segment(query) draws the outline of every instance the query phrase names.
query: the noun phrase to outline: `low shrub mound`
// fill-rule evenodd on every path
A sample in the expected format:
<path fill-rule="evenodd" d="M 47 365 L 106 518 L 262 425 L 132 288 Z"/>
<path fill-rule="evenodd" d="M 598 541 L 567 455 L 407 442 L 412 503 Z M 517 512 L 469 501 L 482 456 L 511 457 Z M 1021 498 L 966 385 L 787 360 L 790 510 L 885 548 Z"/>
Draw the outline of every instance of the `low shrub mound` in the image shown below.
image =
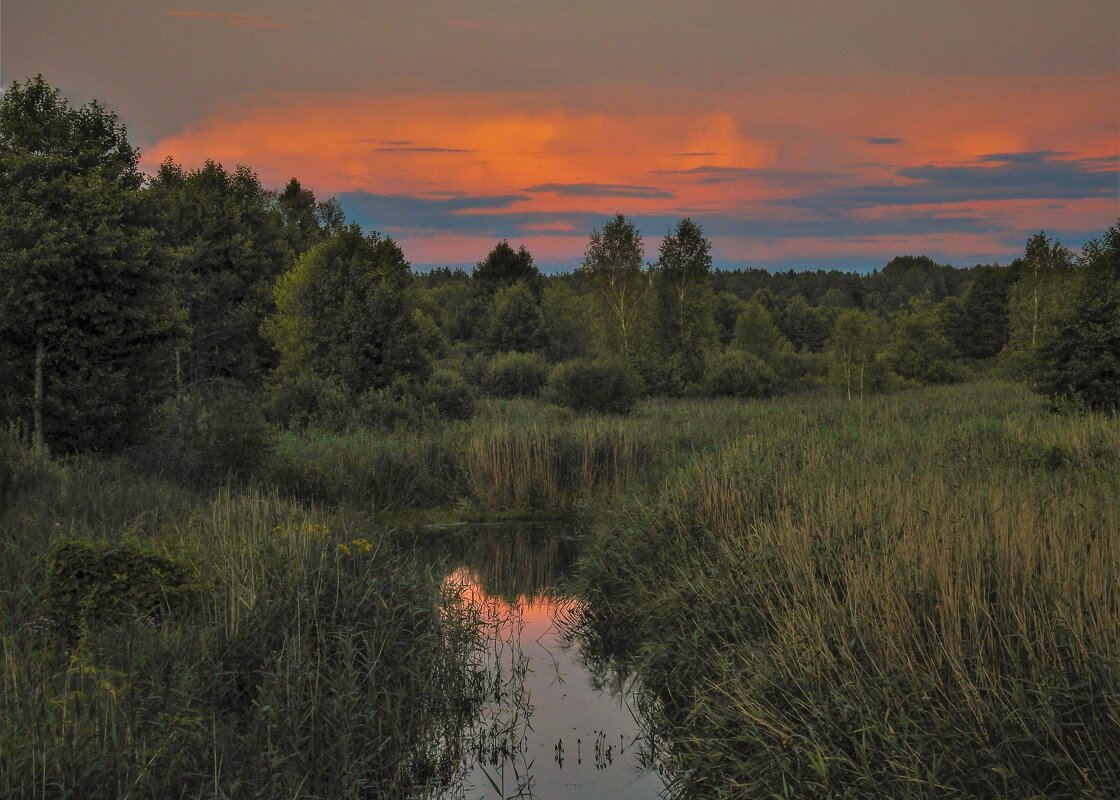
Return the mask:
<path fill-rule="evenodd" d="M 729 350 L 715 358 L 709 369 L 707 381 L 707 394 L 714 396 L 757 398 L 764 398 L 773 395 L 778 385 L 778 377 L 774 370 L 754 354 L 737 350 Z"/>
<path fill-rule="evenodd" d="M 554 368 L 549 378 L 545 400 L 584 413 L 595 413 L 624 415 L 629 413 L 642 394 L 642 388 L 640 380 L 633 370 L 620 362 L 607 360 L 573 360 L 559 365 Z"/>
<path fill-rule="evenodd" d="M 127 539 L 116 542 L 62 538 L 55 540 L 48 555 L 46 580 L 40 597 L 43 615 L 65 640 L 72 640 L 95 625 L 133 622 L 137 620 L 158 621 L 185 610 L 197 600 L 197 593 L 185 565 L 136 541 Z"/>
<path fill-rule="evenodd" d="M 485 379 L 485 386 L 488 393 L 494 396 L 505 398 L 520 397 L 536 397 L 548 381 L 548 367 L 542 357 L 536 354 L 513 352 L 507 352 L 495 356 L 488 366 Z"/>

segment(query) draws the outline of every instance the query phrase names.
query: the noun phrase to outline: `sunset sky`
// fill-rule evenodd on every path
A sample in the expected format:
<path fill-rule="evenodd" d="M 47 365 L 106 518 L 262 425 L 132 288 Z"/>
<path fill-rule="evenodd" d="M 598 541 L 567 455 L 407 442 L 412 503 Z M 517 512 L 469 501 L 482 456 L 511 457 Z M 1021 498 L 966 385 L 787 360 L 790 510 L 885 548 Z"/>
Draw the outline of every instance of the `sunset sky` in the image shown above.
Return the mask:
<path fill-rule="evenodd" d="M 5 0 L 0 7 L 0 79 L 5 84 L 39 73 L 77 104 L 95 97 L 119 114 L 150 172 L 168 156 L 190 168 L 210 159 L 253 167 L 267 186 L 281 187 L 293 175 L 323 198 L 336 194 L 351 218 L 397 239 L 414 265 L 475 263 L 501 238 L 527 245 L 542 266 L 569 269 L 577 265 L 591 231 L 619 211 L 638 222 L 652 260 L 661 237 L 681 216 L 693 216 L 712 239 L 718 266 L 878 268 L 896 254 L 921 253 L 962 266 L 1014 258 L 1029 234 L 1043 228 L 1074 247 L 1099 234 L 1120 216 L 1120 5 L 1113 0 L 852 0 L 545 2 L 372 2 L 360 0 L 182 3 L 153 0 Z"/>

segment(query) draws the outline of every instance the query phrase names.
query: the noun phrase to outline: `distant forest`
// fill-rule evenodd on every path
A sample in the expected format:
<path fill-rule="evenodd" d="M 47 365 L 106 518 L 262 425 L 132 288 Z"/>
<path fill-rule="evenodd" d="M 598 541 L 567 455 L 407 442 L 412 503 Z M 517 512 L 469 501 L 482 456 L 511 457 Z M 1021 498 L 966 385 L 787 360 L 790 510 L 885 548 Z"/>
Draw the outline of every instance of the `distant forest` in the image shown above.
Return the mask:
<path fill-rule="evenodd" d="M 215 413 L 261 413 L 272 426 L 329 428 L 416 426 L 431 418 L 468 418 L 480 395 L 537 397 L 581 411 L 626 412 L 640 396 L 766 396 L 833 386 L 852 399 L 913 384 L 952 383 L 991 369 L 1024 380 L 1068 407 L 1115 408 L 1120 402 L 1120 226 L 1112 226 L 1077 255 L 1042 232 L 1031 237 L 1013 263 L 957 269 L 922 256 L 900 256 L 873 273 L 715 270 L 701 220 L 684 219 L 653 248 L 621 214 L 591 233 L 581 267 L 571 274 L 543 275 L 528 250 L 500 240 L 472 271 L 441 269 L 415 275 L 395 241 L 347 222 L 335 199 L 320 200 L 294 177 L 283 189 L 266 189 L 248 165 L 229 169 L 212 161 L 188 170 L 168 159 L 152 177 L 138 170 L 138 154 L 114 114 L 95 102 L 75 109 L 40 77 L 10 86 L 0 102 L 0 417 L 15 421 L 54 451 L 112 451 Z"/>

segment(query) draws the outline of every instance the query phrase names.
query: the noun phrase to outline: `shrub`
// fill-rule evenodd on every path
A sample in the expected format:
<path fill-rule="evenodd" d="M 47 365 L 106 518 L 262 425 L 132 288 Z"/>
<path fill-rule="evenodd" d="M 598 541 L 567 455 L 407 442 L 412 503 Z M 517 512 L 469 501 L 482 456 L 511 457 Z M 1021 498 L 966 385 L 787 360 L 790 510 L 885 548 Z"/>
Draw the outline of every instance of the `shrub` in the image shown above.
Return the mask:
<path fill-rule="evenodd" d="M 714 396 L 750 397 L 767 397 L 773 394 L 777 386 L 778 380 L 774 370 L 753 354 L 736 350 L 729 350 L 715 358 L 709 370 L 707 381 L 707 393 Z"/>
<path fill-rule="evenodd" d="M 642 393 L 641 381 L 630 367 L 617 361 L 603 360 L 573 360 L 559 365 L 554 368 L 549 378 L 546 395 L 547 401 L 585 413 L 628 414 Z"/>
<path fill-rule="evenodd" d="M 548 367 L 540 355 L 509 352 L 497 355 L 492 360 L 487 370 L 485 383 L 486 389 L 491 395 L 507 398 L 520 396 L 529 397 L 536 397 L 548 381 Z"/>
<path fill-rule="evenodd" d="M 93 624 L 159 619 L 168 613 L 185 609 L 196 595 L 185 566 L 133 540 L 114 542 L 61 538 L 55 541 L 48 556 L 46 582 L 41 595 L 41 607 L 44 615 L 66 639 L 71 640 Z"/>
<path fill-rule="evenodd" d="M 265 419 L 257 397 L 239 387 L 224 387 L 216 391 L 211 391 L 185 397 L 169 406 L 163 432 L 149 447 L 145 455 L 153 468 L 195 484 L 215 485 L 231 479 L 242 481 L 254 476 L 264 467 L 271 454 L 275 439 L 273 430 Z"/>
<path fill-rule="evenodd" d="M 333 429 L 344 427 L 349 418 L 351 406 L 344 388 L 337 381 L 317 376 L 307 371 L 287 371 L 272 380 L 266 390 L 264 412 L 269 422 L 290 429 L 305 429 L 312 426 Z"/>
<path fill-rule="evenodd" d="M 468 383 L 460 373 L 446 369 L 437 369 L 421 388 L 421 399 L 437 411 L 440 417 L 457 420 L 467 420 L 474 416 L 477 403 L 477 394 L 473 386 Z"/>

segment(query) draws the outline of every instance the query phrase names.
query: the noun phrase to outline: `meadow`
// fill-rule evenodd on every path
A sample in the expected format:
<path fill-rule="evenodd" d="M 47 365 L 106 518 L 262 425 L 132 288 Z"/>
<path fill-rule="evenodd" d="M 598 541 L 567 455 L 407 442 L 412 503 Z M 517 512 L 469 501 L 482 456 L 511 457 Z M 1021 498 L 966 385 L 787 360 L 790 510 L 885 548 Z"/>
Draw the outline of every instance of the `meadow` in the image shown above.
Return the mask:
<path fill-rule="evenodd" d="M 588 605 L 578 631 L 604 661 L 639 675 L 646 723 L 659 733 L 681 797 L 1112 797 L 1120 785 L 1120 423 L 1115 414 L 1058 414 L 1021 385 L 985 380 L 853 400 L 826 389 L 772 400 L 694 399 L 642 401 L 629 417 L 586 416 L 531 400 L 484 400 L 474 419 L 391 433 L 294 431 L 278 434 L 248 479 L 207 489 L 136 467 L 145 459 L 46 458 L 11 427 L 0 440 L 0 593 L 0 796 L 145 797 L 401 797 L 431 794 L 458 758 L 454 739 L 487 683 L 476 657 L 480 623 L 397 536 L 417 523 L 558 518 L 582 524 L 577 581 Z"/>

